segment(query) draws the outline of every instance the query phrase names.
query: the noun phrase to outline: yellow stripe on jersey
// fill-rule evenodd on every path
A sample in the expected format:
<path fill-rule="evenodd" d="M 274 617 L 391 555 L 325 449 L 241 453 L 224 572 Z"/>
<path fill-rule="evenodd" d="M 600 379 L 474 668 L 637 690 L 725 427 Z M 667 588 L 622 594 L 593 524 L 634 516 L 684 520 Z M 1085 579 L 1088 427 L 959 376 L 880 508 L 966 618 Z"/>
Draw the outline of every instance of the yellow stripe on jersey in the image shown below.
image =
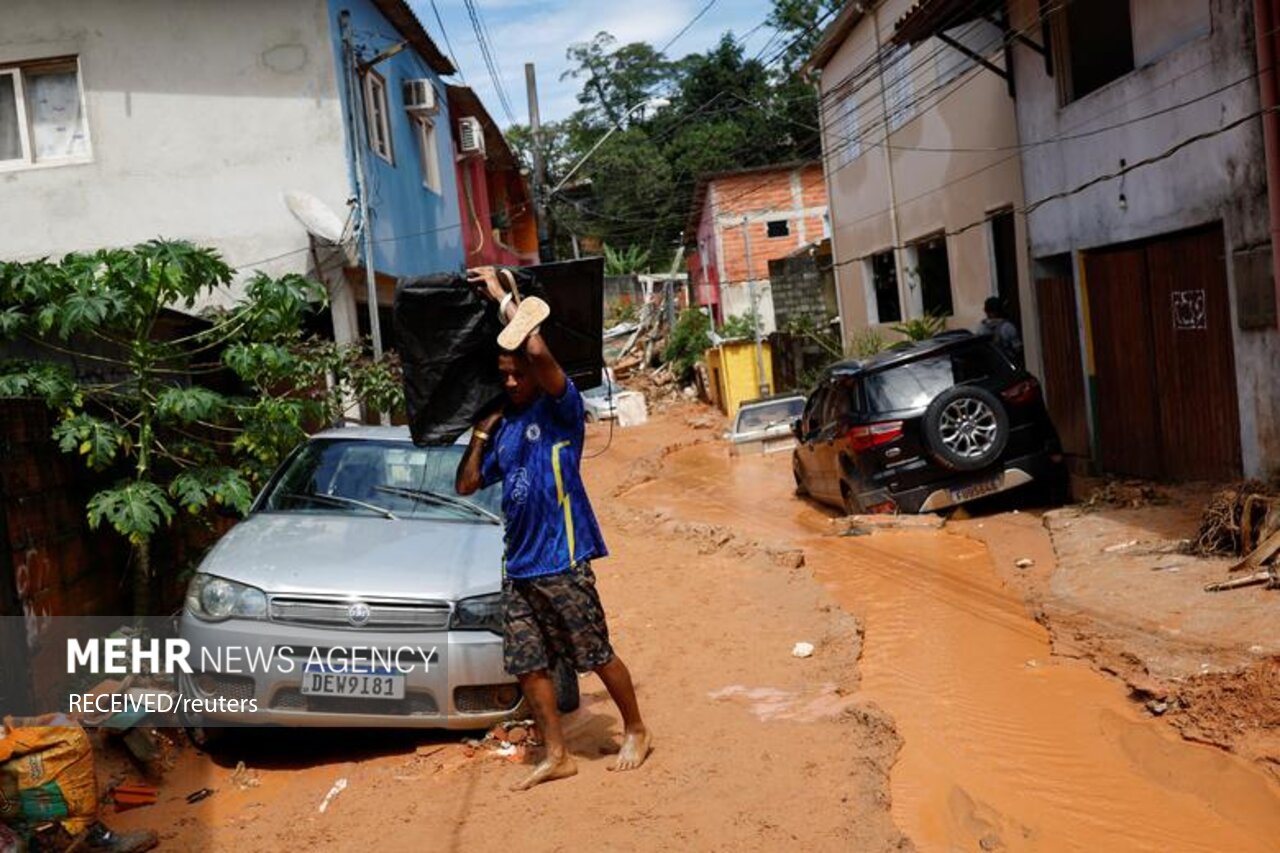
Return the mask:
<path fill-rule="evenodd" d="M 576 567 L 575 550 L 575 537 L 571 502 L 565 489 L 560 456 L 560 451 L 570 445 L 570 441 L 562 441 L 552 446 L 552 462 L 558 501 L 563 509 L 570 562 L 570 567 Z"/>

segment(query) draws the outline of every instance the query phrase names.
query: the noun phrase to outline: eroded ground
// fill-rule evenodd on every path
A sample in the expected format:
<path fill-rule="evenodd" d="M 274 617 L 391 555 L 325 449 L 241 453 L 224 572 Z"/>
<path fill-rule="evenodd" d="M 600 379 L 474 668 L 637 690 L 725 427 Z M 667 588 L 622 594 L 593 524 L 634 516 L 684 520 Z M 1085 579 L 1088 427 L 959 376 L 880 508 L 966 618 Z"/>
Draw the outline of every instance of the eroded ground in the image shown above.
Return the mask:
<path fill-rule="evenodd" d="M 786 454 L 731 460 L 715 437 L 720 424 L 702 408 L 678 404 L 644 427 L 614 433 L 593 426 L 587 452 L 609 448 L 584 468 L 613 556 L 596 566 L 618 649 L 631 666 L 658 745 L 645 769 L 618 776 L 606 770 L 619 733 L 617 718 L 595 677 L 583 680 L 584 708 L 569 719 L 572 749 L 580 756 L 581 775 L 518 796 L 505 790 L 520 768 L 485 751 L 471 756 L 455 736 L 344 732 L 258 733 L 216 764 L 189 752 L 166 781 L 160 805 L 117 816 L 115 824 L 157 827 L 171 849 L 567 849 L 588 843 L 604 849 L 1023 850 L 1275 850 L 1280 833 L 1280 787 L 1258 764 L 1217 748 L 1189 742 L 1135 701 L 1124 681 L 1099 672 L 1126 644 L 1093 643 L 1091 655 L 1055 656 L 1045 621 L 1078 619 L 1064 639 L 1084 644 L 1106 625 L 1053 589 L 1055 551 L 1037 516 L 993 515 L 934 531 L 840 537 L 828 511 L 792 497 Z M 260 785 L 242 790 L 230 778 L 237 757 L 255 772 Z M 322 815 L 317 807 L 339 777 L 348 782 Z M 205 785 L 217 792 L 194 806 L 181 798 Z M 813 643 L 813 657 L 792 657 L 795 642 Z M 1025 555 L 1037 561 L 1032 570 L 1014 570 L 1011 561 Z"/>

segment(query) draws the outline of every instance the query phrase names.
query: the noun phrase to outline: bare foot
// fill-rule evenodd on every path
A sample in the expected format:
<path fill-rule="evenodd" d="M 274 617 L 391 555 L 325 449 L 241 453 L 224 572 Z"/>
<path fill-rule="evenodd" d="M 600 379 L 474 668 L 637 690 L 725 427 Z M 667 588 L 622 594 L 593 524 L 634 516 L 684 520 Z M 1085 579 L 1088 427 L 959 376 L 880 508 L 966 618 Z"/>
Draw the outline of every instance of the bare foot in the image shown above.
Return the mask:
<path fill-rule="evenodd" d="M 520 791 L 527 790 L 541 783 L 569 777 L 576 775 L 578 771 L 576 764 L 570 756 L 566 753 L 558 759 L 546 758 L 533 769 L 525 778 L 511 786 L 511 791 Z"/>
<path fill-rule="evenodd" d="M 625 733 L 623 741 L 616 763 L 612 769 L 619 771 L 633 770 L 641 766 L 647 758 L 652 748 L 652 738 L 647 729 L 642 728 L 636 731 Z"/>

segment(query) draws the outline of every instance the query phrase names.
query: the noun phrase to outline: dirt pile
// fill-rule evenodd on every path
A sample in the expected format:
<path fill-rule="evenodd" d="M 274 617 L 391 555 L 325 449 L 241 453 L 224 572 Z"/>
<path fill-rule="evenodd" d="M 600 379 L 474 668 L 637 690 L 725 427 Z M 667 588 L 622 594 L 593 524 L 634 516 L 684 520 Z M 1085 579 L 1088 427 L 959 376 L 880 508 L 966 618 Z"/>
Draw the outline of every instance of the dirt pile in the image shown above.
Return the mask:
<path fill-rule="evenodd" d="M 1203 556 L 1239 556 L 1253 550 L 1280 527 L 1280 491 L 1257 481 L 1249 481 L 1214 493 L 1205 507 L 1192 548 L 1193 553 Z"/>
<path fill-rule="evenodd" d="M 789 545 L 762 541 L 744 535 L 728 527 L 700 522 L 681 520 L 664 511 L 624 508 L 609 511 L 609 520 L 612 525 L 629 533 L 654 535 L 669 540 L 680 540 L 692 544 L 700 556 L 720 555 L 744 559 L 762 559 L 773 565 L 788 569 L 798 569 L 805 565 L 805 557 L 803 549 Z"/>
<path fill-rule="evenodd" d="M 1226 746 L 1236 753 L 1260 762 L 1280 779 L 1280 657 L 1271 657 L 1237 672 L 1210 674 L 1195 678 L 1180 686 L 1165 700 L 1169 705 L 1168 721 L 1185 737 L 1196 741 Z"/>
<path fill-rule="evenodd" d="M 1170 502 L 1167 494 L 1150 483 L 1137 480 L 1111 480 L 1101 487 L 1095 489 L 1081 505 L 1083 511 L 1093 511 L 1108 507 L 1117 508 L 1130 508 L 1134 509 L 1152 505 L 1162 505 Z"/>

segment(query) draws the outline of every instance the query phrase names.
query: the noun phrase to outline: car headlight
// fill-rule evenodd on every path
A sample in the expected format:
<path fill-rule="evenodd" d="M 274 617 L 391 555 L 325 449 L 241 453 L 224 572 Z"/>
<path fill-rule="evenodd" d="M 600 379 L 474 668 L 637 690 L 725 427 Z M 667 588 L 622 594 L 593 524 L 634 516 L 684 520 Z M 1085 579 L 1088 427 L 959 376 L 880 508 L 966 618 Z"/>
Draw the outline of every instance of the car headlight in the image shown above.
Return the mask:
<path fill-rule="evenodd" d="M 450 630 L 487 630 L 497 634 L 503 634 L 503 616 L 502 595 L 498 593 L 459 600 L 455 606 L 450 624 Z"/>
<path fill-rule="evenodd" d="M 206 574 L 197 574 L 189 584 L 186 600 L 186 609 L 198 618 L 207 621 L 222 621 L 230 618 L 265 619 L 267 611 L 266 596 L 261 590 L 241 583 Z"/>

